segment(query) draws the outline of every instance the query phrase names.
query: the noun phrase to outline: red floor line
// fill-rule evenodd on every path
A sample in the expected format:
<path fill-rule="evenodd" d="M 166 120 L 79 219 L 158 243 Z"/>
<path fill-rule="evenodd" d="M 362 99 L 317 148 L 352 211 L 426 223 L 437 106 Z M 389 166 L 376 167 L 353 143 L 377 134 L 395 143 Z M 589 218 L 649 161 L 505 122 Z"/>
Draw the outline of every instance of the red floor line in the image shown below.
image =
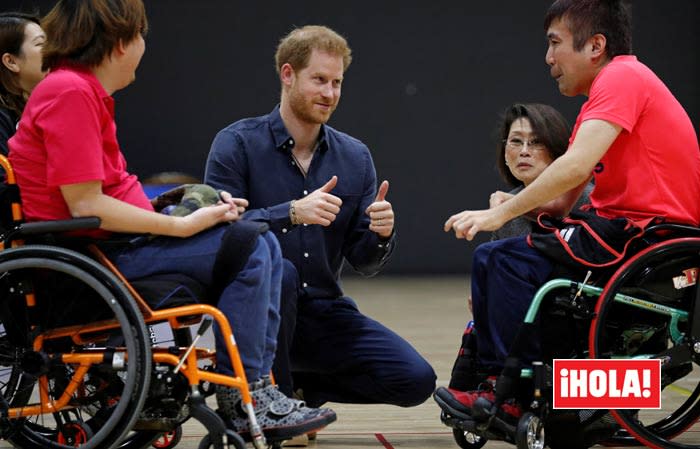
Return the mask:
<path fill-rule="evenodd" d="M 451 435 L 452 433 L 447 431 L 441 432 L 403 432 L 390 431 L 386 432 L 382 432 L 381 435 L 443 435 L 447 434 Z M 347 432 L 324 432 L 318 435 L 339 436 L 347 436 L 370 435 L 376 435 L 376 432 L 367 432 L 359 431 L 355 432 L 349 431 Z"/>
<path fill-rule="evenodd" d="M 378 441 L 386 448 L 384 449 L 394 449 L 394 448 L 384 437 L 381 433 L 375 433 L 375 436 Z"/>
<path fill-rule="evenodd" d="M 442 432 L 400 432 L 391 431 L 387 432 L 384 432 L 378 435 L 406 436 L 409 435 L 452 435 L 451 432 L 446 431 Z M 375 436 L 378 433 L 372 432 L 324 432 L 319 435 L 322 436 L 356 436 L 371 435 Z M 192 433 L 188 435 L 183 435 L 182 439 L 190 439 L 201 438 L 207 434 L 204 433 Z"/>

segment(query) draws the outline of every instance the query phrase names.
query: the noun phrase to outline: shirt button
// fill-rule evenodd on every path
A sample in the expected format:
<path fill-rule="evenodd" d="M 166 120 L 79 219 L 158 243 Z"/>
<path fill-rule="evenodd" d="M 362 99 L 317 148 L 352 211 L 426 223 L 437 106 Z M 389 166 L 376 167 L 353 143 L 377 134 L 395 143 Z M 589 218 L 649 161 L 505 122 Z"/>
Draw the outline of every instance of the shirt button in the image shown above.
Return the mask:
<path fill-rule="evenodd" d="M 307 223 L 303 223 L 304 228 L 305 227 L 309 225 Z"/>
<path fill-rule="evenodd" d="M 309 257 L 309 253 L 307 252 L 305 252 L 304 255 L 305 258 L 308 258 Z"/>
<path fill-rule="evenodd" d="M 308 287 L 308 285 L 305 281 L 302 285 L 304 288 Z"/>
<path fill-rule="evenodd" d="M 380 248 L 383 248 L 385 246 L 382 244 L 378 244 L 379 249 Z"/>
<path fill-rule="evenodd" d="M 291 165 L 296 165 L 295 162 L 296 161 L 291 161 Z"/>
<path fill-rule="evenodd" d="M 304 195 L 308 195 L 308 191 L 306 190 L 304 190 L 303 193 Z"/>
<path fill-rule="evenodd" d="M 288 233 L 287 228 L 283 228 L 282 231 L 282 233 L 287 233 L 287 231 Z"/>
<path fill-rule="evenodd" d="M 287 143 L 288 143 L 289 146 L 293 146 L 294 144 L 294 140 L 290 138 Z"/>

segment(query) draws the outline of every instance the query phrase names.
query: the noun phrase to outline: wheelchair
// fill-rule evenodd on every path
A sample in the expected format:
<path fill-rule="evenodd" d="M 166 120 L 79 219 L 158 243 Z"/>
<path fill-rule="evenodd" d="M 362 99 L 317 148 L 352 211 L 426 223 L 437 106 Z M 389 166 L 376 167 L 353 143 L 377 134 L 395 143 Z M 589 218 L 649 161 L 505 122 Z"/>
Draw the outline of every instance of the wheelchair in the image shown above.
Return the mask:
<path fill-rule="evenodd" d="M 475 402 L 469 417 L 452 407 L 436 392 L 435 398 L 442 410 L 441 421 L 452 429 L 455 442 L 463 449 L 479 449 L 490 439 L 511 442 L 519 449 L 563 448 L 584 449 L 595 444 L 622 446 L 642 445 L 652 448 L 700 448 L 700 422 L 700 333 L 700 228 L 661 222 L 646 229 L 637 252 L 611 273 L 604 274 L 598 287 L 587 282 L 561 278 L 551 280 L 537 290 L 504 366 L 495 383 L 495 403 L 479 398 Z M 661 361 L 661 410 L 558 410 L 553 408 L 552 358 L 657 359 Z M 541 331 L 542 359 L 524 367 L 520 342 L 538 337 Z M 517 397 L 524 411 L 516 423 L 502 419 L 497 415 L 500 405 Z M 457 375 L 472 387 L 456 389 L 474 389 L 476 379 L 484 378 L 474 370 L 458 373 L 459 356 L 453 374 L 453 383 Z M 466 330 L 460 357 L 471 357 L 471 363 L 476 363 L 473 340 L 468 341 Z M 559 323 L 547 339 L 545 329 L 548 322 Z"/>
<path fill-rule="evenodd" d="M 258 449 L 281 446 L 280 441 L 266 441 L 254 414 L 251 395 L 230 325 L 224 315 L 215 307 L 205 304 L 187 304 L 155 310 L 118 271 L 94 242 L 86 244 L 64 236 L 66 232 L 99 228 L 99 218 L 85 218 L 46 222 L 23 223 L 19 195 L 11 165 L 5 157 L 0 155 L 0 164 L 5 171 L 5 181 L 1 194 L 7 210 L 1 208 L 0 271 L 0 437 L 21 449 L 47 448 L 60 449 L 79 447 L 85 449 L 174 448 L 182 433 L 181 424 L 190 418 L 200 421 L 209 432 L 198 445 L 200 449 L 244 449 L 246 442 L 242 436 L 226 428 L 224 420 L 204 402 L 220 384 L 241 391 L 242 407 L 248 416 L 250 432 L 244 436 Z M 227 376 L 214 372 L 215 351 L 197 346 L 198 341 L 213 321 L 224 334 L 234 376 Z M 173 344 L 154 346 L 149 326 L 166 323 L 173 333 Z M 194 337 L 189 327 L 199 325 Z"/>

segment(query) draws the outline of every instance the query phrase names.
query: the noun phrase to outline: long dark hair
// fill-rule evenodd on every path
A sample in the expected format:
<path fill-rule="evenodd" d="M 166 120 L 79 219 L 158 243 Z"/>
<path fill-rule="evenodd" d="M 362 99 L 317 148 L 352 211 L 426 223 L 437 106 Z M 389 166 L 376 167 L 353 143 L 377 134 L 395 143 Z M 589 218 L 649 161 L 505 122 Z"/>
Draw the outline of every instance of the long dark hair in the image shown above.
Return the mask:
<path fill-rule="evenodd" d="M 33 15 L 19 12 L 4 12 L 0 14 L 0 57 L 6 53 L 9 53 L 16 56 L 21 56 L 21 48 L 24 42 L 25 36 L 25 28 L 30 23 L 40 24 L 39 18 Z M 26 103 L 25 94 L 21 88 L 17 74 L 9 70 L 4 64 L 0 63 L 0 103 L 5 107 L 12 111 L 18 116 L 20 116 Z"/>
<path fill-rule="evenodd" d="M 534 135 L 546 148 L 552 160 L 556 159 L 567 151 L 571 129 L 568 123 L 561 113 L 549 105 L 532 103 L 528 104 L 515 103 L 507 108 L 502 115 L 501 125 L 498 132 L 497 161 L 497 167 L 504 180 L 513 187 L 524 185 L 514 176 L 505 162 L 506 142 L 512 123 L 522 118 L 528 119 Z"/>

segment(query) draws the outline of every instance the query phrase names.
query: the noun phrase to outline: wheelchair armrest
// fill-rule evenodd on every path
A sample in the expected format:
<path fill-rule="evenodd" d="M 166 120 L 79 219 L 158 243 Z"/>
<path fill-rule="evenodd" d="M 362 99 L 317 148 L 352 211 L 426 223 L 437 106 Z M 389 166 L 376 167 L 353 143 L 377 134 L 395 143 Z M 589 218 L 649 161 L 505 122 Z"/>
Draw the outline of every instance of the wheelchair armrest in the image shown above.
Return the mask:
<path fill-rule="evenodd" d="M 102 221 L 97 217 L 85 217 L 73 219 L 23 223 L 19 225 L 17 231 L 19 235 L 30 235 L 56 233 L 71 231 L 93 229 L 98 229 Z"/>
<path fill-rule="evenodd" d="M 695 227 L 688 225 L 676 223 L 672 223 L 662 222 L 664 223 L 654 224 L 646 228 L 644 235 L 646 236 L 655 234 L 661 232 L 670 232 L 675 235 L 679 234 L 684 235 L 695 236 L 700 235 L 700 228 Z"/>

